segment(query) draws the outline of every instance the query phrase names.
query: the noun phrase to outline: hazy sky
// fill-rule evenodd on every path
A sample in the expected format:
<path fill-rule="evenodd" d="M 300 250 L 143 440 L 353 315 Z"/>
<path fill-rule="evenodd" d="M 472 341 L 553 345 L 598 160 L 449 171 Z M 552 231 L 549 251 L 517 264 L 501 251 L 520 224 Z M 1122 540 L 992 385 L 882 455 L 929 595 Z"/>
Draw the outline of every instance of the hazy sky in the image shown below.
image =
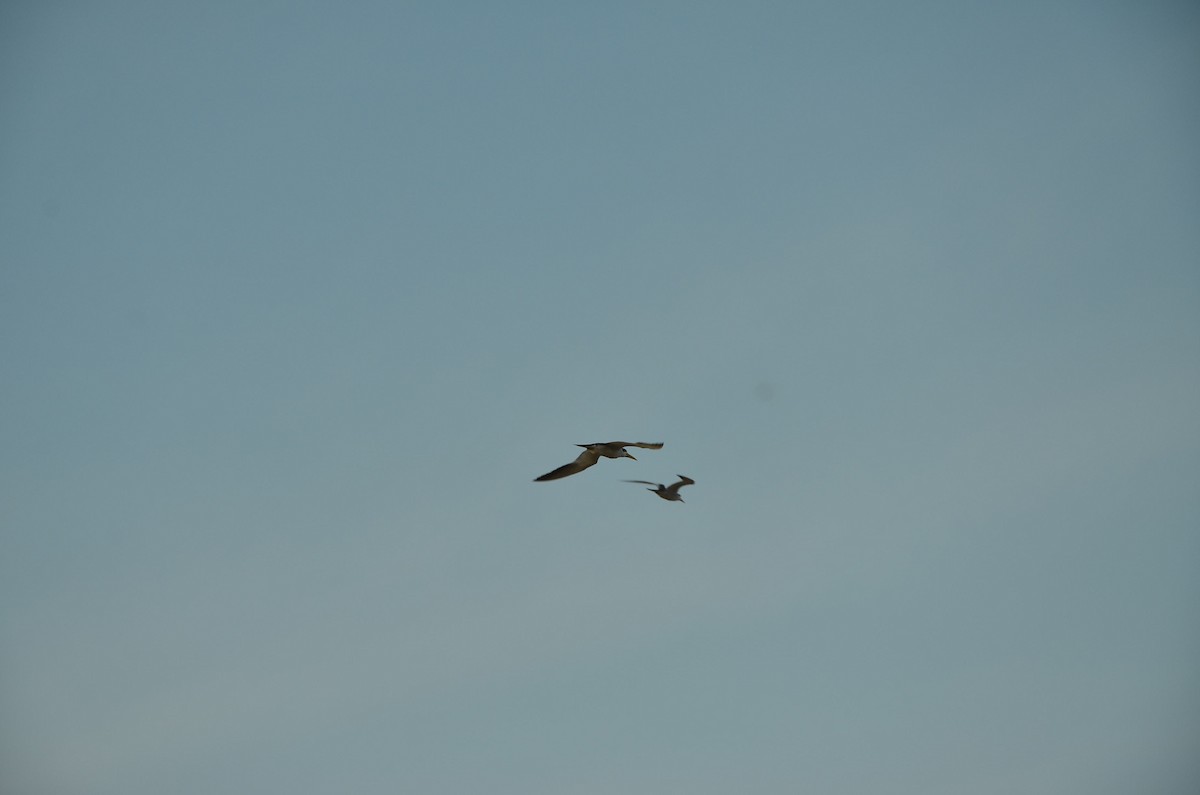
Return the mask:
<path fill-rule="evenodd" d="M 13 795 L 389 794 L 596 795 L 771 793 L 930 795 L 1191 795 L 1200 780 L 1200 15 L 1188 2 L 132 2 L 29 2 L 0 8 L 0 788 Z M 593 440 L 665 441 L 559 482 L 532 483 Z M 671 481 L 678 472 L 696 479 L 679 505 L 620 480 Z"/>

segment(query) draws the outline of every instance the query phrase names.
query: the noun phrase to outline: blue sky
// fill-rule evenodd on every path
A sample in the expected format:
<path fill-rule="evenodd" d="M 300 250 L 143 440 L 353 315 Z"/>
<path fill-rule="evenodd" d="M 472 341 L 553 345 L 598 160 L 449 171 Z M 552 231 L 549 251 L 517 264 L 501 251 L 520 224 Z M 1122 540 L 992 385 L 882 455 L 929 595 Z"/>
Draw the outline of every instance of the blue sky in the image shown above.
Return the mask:
<path fill-rule="evenodd" d="M 1187 3 L 13 3 L 0 10 L 0 524 L 0 776 L 7 792 L 57 795 L 255 793 L 1068 793 L 1193 793 L 1200 726 L 1200 491 L 1200 50 L 1200 16 Z M 593 440 L 665 441 L 559 482 L 532 483 Z M 679 472 L 696 479 L 681 506 L 620 480 L 670 481 Z"/>

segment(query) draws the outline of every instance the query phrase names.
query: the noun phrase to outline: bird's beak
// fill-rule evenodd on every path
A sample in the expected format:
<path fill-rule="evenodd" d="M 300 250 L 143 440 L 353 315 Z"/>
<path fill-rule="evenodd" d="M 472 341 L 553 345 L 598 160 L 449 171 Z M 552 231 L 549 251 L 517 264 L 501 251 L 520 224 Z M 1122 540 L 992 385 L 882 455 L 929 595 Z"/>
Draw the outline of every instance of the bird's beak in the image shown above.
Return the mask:
<path fill-rule="evenodd" d="M 634 460 L 638 460 L 631 454 L 628 454 L 627 452 L 627 456 L 632 459 Z"/>

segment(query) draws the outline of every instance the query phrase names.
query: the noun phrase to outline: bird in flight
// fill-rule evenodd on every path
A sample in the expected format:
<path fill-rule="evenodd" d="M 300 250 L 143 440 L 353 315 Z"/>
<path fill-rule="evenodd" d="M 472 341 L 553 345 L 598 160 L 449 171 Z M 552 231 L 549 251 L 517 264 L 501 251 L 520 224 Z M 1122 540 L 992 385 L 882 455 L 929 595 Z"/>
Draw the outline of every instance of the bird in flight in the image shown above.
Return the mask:
<path fill-rule="evenodd" d="M 578 473 L 596 464 L 600 457 L 613 458 L 628 458 L 636 460 L 625 448 L 630 446 L 648 449 L 659 449 L 663 448 L 663 443 L 627 442 L 615 441 L 603 443 L 594 443 L 583 445 L 576 445 L 585 449 L 574 461 L 536 478 L 535 481 L 545 481 L 563 478 Z"/>
<path fill-rule="evenodd" d="M 689 485 L 694 484 L 694 480 L 686 476 L 678 475 L 681 480 L 668 487 L 663 484 L 639 480 L 627 480 L 623 482 L 639 483 L 657 487 L 658 488 L 646 489 L 654 492 L 660 497 L 665 500 L 683 502 L 679 492 L 682 487 Z"/>

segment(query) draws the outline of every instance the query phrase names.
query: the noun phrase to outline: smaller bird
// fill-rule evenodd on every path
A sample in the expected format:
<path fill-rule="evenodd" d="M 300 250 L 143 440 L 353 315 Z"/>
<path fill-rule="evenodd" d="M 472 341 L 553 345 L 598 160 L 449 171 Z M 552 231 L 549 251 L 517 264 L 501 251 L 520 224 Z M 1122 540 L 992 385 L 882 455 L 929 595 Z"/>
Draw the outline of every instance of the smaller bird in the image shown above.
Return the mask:
<path fill-rule="evenodd" d="M 623 482 L 646 484 L 652 486 L 656 486 L 656 488 L 646 489 L 655 492 L 663 500 L 684 502 L 679 493 L 681 488 L 695 483 L 695 481 L 687 476 L 677 475 L 681 480 L 668 487 L 663 484 L 646 481 L 636 480 L 627 480 Z"/>
<path fill-rule="evenodd" d="M 614 442 L 583 444 L 575 445 L 586 449 L 574 461 L 536 478 L 535 481 L 547 481 L 561 478 L 578 473 L 594 465 L 601 457 L 637 459 L 623 448 L 630 446 L 648 449 L 659 449 L 663 448 L 663 443 L 628 442 L 614 441 Z"/>

